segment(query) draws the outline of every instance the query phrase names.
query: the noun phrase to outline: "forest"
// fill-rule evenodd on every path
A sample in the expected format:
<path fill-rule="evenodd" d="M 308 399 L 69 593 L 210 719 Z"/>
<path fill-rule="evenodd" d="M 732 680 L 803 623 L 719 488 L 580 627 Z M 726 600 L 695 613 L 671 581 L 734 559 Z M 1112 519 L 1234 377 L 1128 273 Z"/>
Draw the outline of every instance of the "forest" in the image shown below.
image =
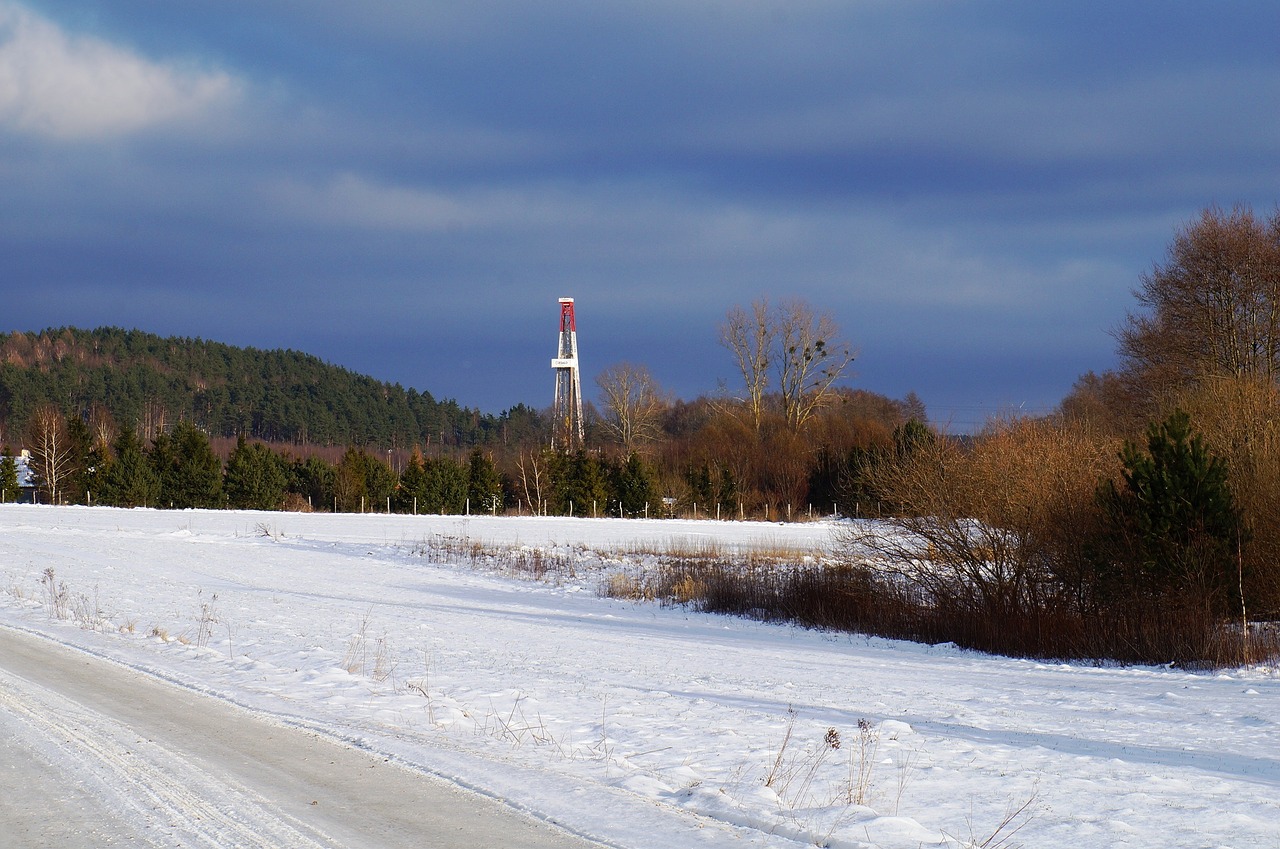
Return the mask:
<path fill-rule="evenodd" d="M 430 394 L 378 381 L 296 351 L 243 348 L 195 338 L 165 338 L 136 330 L 59 328 L 33 333 L 0 334 L 0 422 L 19 435 L 38 407 L 50 403 L 86 414 L 95 409 L 147 431 L 163 430 L 182 419 L 211 435 L 291 444 L 409 446 L 415 444 L 471 445 L 486 442 L 502 432 L 518 434 L 532 411 L 518 407 L 501 416 L 486 415 L 449 401 L 437 401 Z"/>
<path fill-rule="evenodd" d="M 586 405 L 586 440 L 568 452 L 551 451 L 551 414 L 520 405 L 494 416 L 356 374 L 297 352 L 238 348 L 197 339 L 163 338 L 137 331 L 60 329 L 0 336 L 0 445 L 31 449 L 42 501 L 233 507 L 244 503 L 229 479 L 227 493 L 175 498 L 165 485 L 178 467 L 207 462 L 169 456 L 170 448 L 202 442 L 229 475 L 250 457 L 287 473 L 278 493 L 249 499 L 256 506 L 336 510 L 413 509 L 415 493 L 422 511 L 462 512 L 471 509 L 639 515 L 690 514 L 780 518 L 872 510 L 837 480 L 849 457 L 890 445 L 894 429 L 926 414 L 918 399 L 897 400 L 832 384 L 849 359 L 811 355 L 805 364 L 808 381 L 791 379 L 792 395 L 760 393 L 753 404 L 726 397 L 670 398 L 642 366 L 622 363 L 605 370 L 597 381 L 603 403 Z M 827 317 L 796 301 L 770 306 L 759 303 L 770 346 L 781 347 L 784 333 L 833 332 Z M 161 489 L 144 486 L 134 495 L 122 496 L 116 483 L 135 454 L 145 459 Z M 480 467 L 477 457 L 494 470 L 493 486 L 467 483 Z"/>

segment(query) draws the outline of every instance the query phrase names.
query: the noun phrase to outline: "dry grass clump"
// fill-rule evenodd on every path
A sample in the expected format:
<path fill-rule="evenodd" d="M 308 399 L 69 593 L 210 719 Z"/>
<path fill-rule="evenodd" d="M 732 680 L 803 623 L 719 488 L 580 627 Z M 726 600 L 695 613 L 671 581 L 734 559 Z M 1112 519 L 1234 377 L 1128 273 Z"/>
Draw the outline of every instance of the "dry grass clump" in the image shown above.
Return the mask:
<path fill-rule="evenodd" d="M 566 551 L 559 549 L 549 550 L 539 547 L 490 543 L 469 537 L 436 534 L 411 547 L 411 553 L 431 563 L 464 565 L 470 568 L 489 570 L 512 576 L 541 580 L 549 576 L 573 578 L 576 566 L 588 553 L 584 546 Z"/>
<path fill-rule="evenodd" d="M 396 666 L 386 634 L 375 637 L 370 634 L 372 610 L 368 610 L 364 614 L 356 630 L 350 638 L 346 652 L 340 666 L 350 674 L 364 676 L 378 682 L 384 682 L 394 674 Z"/>

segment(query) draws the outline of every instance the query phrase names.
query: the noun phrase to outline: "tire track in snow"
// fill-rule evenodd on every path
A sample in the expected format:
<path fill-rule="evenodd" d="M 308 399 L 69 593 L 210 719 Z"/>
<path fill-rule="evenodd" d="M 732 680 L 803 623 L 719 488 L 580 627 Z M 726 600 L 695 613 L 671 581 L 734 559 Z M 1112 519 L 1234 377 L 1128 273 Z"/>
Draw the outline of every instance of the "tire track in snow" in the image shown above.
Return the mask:
<path fill-rule="evenodd" d="M 24 745 L 71 765 L 71 774 L 94 785 L 83 789 L 101 800 L 106 810 L 118 811 L 152 846 L 207 846 L 213 849 L 232 846 L 248 849 L 329 849 L 337 843 L 280 811 L 256 793 L 225 778 L 214 775 L 197 764 L 156 743 L 139 737 L 131 728 L 30 681 L 0 670 L 0 708 L 30 730 Z"/>
<path fill-rule="evenodd" d="M 324 729 L 305 730 L 240 708 L 36 634 L 0 626 L 0 794 L 0 833 L 0 845 L 7 849 L 97 849 L 144 846 L 309 849 L 341 847 L 416 849 L 500 845 L 509 849 L 585 849 L 602 845 L 510 808 L 497 799 L 473 794 L 340 740 Z"/>

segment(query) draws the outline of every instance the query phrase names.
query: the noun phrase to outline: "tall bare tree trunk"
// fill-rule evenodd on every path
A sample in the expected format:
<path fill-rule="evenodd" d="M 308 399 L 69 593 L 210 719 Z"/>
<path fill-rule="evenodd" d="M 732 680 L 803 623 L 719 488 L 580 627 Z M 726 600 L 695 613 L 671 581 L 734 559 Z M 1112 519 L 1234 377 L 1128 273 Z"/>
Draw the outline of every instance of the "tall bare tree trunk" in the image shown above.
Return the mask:
<path fill-rule="evenodd" d="M 734 306 L 727 312 L 725 322 L 721 327 L 721 342 L 734 356 L 743 379 L 746 397 L 745 401 L 754 430 L 759 433 L 763 416 L 770 369 L 773 362 L 773 349 L 776 332 L 770 316 L 767 299 L 762 298 L 752 303 L 749 313 L 740 306 Z"/>
<path fill-rule="evenodd" d="M 50 504 L 56 504 L 65 481 L 74 471 L 74 461 L 71 443 L 67 433 L 66 421 L 60 410 L 51 404 L 38 408 L 31 420 L 30 433 L 32 469 L 39 489 L 45 496 Z"/>

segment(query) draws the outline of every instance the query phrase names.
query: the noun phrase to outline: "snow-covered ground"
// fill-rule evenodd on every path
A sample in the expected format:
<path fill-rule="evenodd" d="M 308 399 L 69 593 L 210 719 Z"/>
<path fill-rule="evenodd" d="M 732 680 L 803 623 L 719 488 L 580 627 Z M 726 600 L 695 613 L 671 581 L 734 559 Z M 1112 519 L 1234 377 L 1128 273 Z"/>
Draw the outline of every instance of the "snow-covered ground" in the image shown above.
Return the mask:
<path fill-rule="evenodd" d="M 0 505 L 0 623 L 35 632 L 293 724 L 320 730 L 489 795 L 612 846 L 634 849 L 713 846 L 788 847 L 802 845 L 912 849 L 923 846 L 1280 847 L 1280 675 L 1268 668 L 1201 674 L 1162 668 L 1102 668 L 993 658 L 957 650 L 802 630 L 600 597 L 599 588 L 613 570 L 643 568 L 654 548 L 703 546 L 814 549 L 827 545 L 831 525 L 518 518 L 355 516 L 59 508 Z M 556 564 L 541 580 L 477 567 L 470 553 L 506 549 L 522 554 L 523 569 Z"/>

